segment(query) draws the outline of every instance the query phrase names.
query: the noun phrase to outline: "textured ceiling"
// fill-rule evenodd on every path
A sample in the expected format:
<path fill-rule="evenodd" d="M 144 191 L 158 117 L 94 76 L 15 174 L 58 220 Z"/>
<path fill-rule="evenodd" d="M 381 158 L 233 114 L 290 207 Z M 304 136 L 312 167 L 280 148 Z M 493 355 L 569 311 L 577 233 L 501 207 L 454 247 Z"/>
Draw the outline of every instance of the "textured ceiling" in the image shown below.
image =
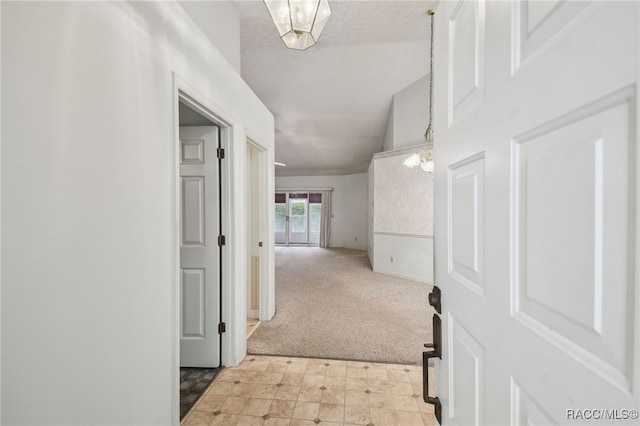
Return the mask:
<path fill-rule="evenodd" d="M 296 51 L 285 48 L 262 1 L 236 1 L 241 18 L 242 77 L 275 116 L 276 161 L 286 163 L 287 168 L 277 167 L 277 175 L 309 175 L 346 174 L 366 171 L 374 153 L 382 151 L 382 143 L 393 94 L 409 85 L 427 73 L 428 29 L 429 19 L 426 12 L 434 3 L 430 1 L 340 1 L 332 0 L 332 14 L 317 44 L 306 51 Z"/>

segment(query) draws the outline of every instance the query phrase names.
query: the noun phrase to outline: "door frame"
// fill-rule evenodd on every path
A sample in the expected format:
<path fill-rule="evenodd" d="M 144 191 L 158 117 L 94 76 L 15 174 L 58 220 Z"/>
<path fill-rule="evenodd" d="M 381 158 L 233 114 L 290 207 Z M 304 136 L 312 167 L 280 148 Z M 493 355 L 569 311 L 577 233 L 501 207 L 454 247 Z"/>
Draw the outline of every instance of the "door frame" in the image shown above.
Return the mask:
<path fill-rule="evenodd" d="M 227 159 L 232 155 L 234 123 L 224 115 L 223 111 L 174 73 L 173 78 L 174 86 L 173 90 L 174 128 L 172 153 L 173 157 L 172 202 L 175 209 L 175 221 L 173 225 L 174 268 L 173 287 L 174 302 L 172 308 L 172 316 L 173 366 L 172 370 L 173 378 L 173 405 L 176 411 L 176 423 L 179 424 L 179 408 L 180 334 L 180 316 L 181 312 L 180 299 L 180 229 L 182 220 L 180 203 L 181 193 L 180 181 L 179 104 L 182 103 L 211 121 L 219 128 L 219 147 L 225 149 Z M 233 299 L 232 290 L 230 286 L 234 260 L 233 255 L 233 250 L 229 250 L 229 237 L 226 245 L 220 249 L 220 317 L 219 322 L 228 321 Z M 219 226 L 221 235 L 229 235 L 231 211 L 230 194 L 229 190 L 232 178 L 232 161 L 228 161 L 220 163 L 219 174 Z M 223 366 L 234 362 L 231 352 L 234 334 L 231 330 L 220 335 L 220 365 Z"/>

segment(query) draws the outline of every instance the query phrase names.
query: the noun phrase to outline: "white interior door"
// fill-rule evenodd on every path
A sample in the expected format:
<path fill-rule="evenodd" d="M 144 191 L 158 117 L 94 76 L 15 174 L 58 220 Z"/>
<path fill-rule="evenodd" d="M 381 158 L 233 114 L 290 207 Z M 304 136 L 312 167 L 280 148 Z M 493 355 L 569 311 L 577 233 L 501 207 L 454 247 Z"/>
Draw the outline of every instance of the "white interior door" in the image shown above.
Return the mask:
<path fill-rule="evenodd" d="M 640 407 L 640 289 L 638 285 L 638 140 L 639 2 L 508 1 L 441 1 L 436 13 L 435 88 L 435 218 L 436 284 L 442 288 L 443 360 L 436 360 L 437 394 L 443 405 L 442 424 L 511 425 L 530 424 L 638 424 L 637 411 Z"/>
<path fill-rule="evenodd" d="M 220 249 L 218 245 L 219 225 L 219 167 L 216 152 L 218 145 L 218 128 L 214 126 L 180 127 L 180 168 L 181 234 L 180 259 L 181 277 L 180 285 L 181 307 L 180 365 L 184 367 L 218 367 L 220 363 L 220 340 L 218 329 L 220 314 Z"/>

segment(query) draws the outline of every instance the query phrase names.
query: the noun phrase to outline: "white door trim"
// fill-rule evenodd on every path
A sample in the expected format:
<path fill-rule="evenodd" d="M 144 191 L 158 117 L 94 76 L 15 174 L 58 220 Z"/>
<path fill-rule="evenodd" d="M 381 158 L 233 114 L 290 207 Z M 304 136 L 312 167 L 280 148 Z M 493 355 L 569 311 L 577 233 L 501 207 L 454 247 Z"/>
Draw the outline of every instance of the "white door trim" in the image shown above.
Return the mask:
<path fill-rule="evenodd" d="M 220 128 L 220 146 L 225 149 L 227 160 L 221 166 L 220 177 L 221 197 L 220 201 L 221 225 L 221 234 L 227 236 L 227 243 L 222 248 L 222 258 L 220 264 L 222 269 L 221 282 L 221 319 L 229 324 L 238 321 L 230 321 L 231 307 L 234 307 L 233 316 L 247 317 L 243 304 L 233 303 L 239 299 L 246 298 L 245 294 L 234 294 L 242 289 L 235 289 L 229 284 L 235 281 L 235 266 L 237 262 L 238 250 L 244 250 L 244 244 L 230 237 L 230 232 L 234 227 L 234 206 L 231 199 L 231 189 L 234 182 L 234 162 L 229 160 L 235 155 L 233 147 L 239 145 L 233 141 L 244 133 L 235 120 L 218 105 L 174 73 L 173 78 L 173 101 L 174 115 L 172 144 L 173 156 L 172 166 L 173 176 L 171 198 L 174 207 L 173 240 L 174 260 L 172 290 L 174 297 L 171 315 L 173 350 L 172 359 L 172 411 L 175 424 L 179 424 L 179 412 L 180 310 L 180 234 L 181 214 L 179 201 L 180 193 L 179 142 L 179 103 L 181 102 L 208 119 Z M 221 365 L 236 365 L 246 352 L 246 340 L 243 335 L 238 336 L 238 327 L 227 327 L 227 332 L 221 335 Z M 241 326 L 242 333 L 247 333 Z"/>

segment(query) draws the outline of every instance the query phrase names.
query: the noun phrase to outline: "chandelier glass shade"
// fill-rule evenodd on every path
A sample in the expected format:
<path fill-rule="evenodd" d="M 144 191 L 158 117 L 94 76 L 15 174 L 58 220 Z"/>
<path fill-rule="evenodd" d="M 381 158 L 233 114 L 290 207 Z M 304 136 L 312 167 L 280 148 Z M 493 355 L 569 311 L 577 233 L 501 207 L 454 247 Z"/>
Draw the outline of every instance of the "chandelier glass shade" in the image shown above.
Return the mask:
<path fill-rule="evenodd" d="M 317 41 L 331 14 L 331 9 L 327 0 L 263 0 L 266 6 L 282 40 L 288 48 L 299 50 L 305 50 L 314 45 Z"/>

